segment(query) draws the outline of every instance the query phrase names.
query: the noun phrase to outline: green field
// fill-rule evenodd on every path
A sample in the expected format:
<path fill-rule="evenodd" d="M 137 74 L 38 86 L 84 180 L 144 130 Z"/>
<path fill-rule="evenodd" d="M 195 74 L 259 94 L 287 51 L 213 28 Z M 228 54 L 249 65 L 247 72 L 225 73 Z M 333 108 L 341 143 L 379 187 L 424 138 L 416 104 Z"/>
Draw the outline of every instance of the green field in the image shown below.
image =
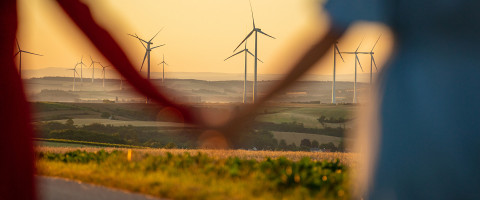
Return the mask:
<path fill-rule="evenodd" d="M 76 143 L 69 143 L 59 142 L 41 141 L 36 141 L 35 144 L 37 146 L 55 147 L 79 147 L 83 148 L 84 147 L 101 148 L 101 146 L 89 145 L 82 144 Z"/>
<path fill-rule="evenodd" d="M 73 119 L 75 125 L 89 125 L 95 123 L 104 124 L 102 125 L 124 126 L 146 127 L 184 127 L 188 126 L 186 124 L 169 122 L 149 121 L 140 121 L 122 120 L 118 120 L 91 118 L 72 118 L 72 121 Z M 66 121 L 64 120 L 51 120 L 45 122 L 58 122 L 63 123 Z"/>
<path fill-rule="evenodd" d="M 120 144 L 103 143 L 99 142 L 78 141 L 77 140 L 57 139 L 52 139 L 36 138 L 35 140 L 35 144 L 36 146 L 49 147 L 81 147 L 88 148 L 86 147 L 102 148 L 106 147 L 125 148 L 145 148 L 143 147 L 130 145 Z"/>
<path fill-rule="evenodd" d="M 277 104 L 274 106 L 270 106 L 265 108 L 265 112 L 260 115 L 256 118 L 257 121 L 279 123 L 285 123 L 292 122 L 303 123 L 305 127 L 310 128 L 323 128 L 323 126 L 319 123 L 317 119 L 322 115 L 328 117 L 349 119 L 353 119 L 353 113 L 355 112 L 356 106 L 352 105 L 338 105 L 316 104 Z M 340 126 L 337 124 L 328 124 L 328 126 L 333 127 Z M 347 128 L 351 125 L 347 122 L 346 126 Z"/>
<path fill-rule="evenodd" d="M 330 156 L 330 160 L 314 161 L 307 157 L 295 161 L 281 155 L 289 152 L 275 152 L 271 154 L 278 154 L 276 159 L 265 156 L 261 159 L 214 156 L 218 154 L 224 154 L 223 150 L 192 154 L 188 152 L 180 153 L 173 153 L 165 152 L 161 154 L 147 153 L 134 150 L 130 162 L 125 151 L 75 151 L 62 148 L 63 152 L 57 152 L 51 150 L 37 150 L 37 175 L 61 177 L 130 191 L 143 193 L 159 197 L 171 199 L 292 199 L 349 199 L 350 193 L 349 168 L 339 160 L 333 160 L 337 154 L 325 154 Z"/>

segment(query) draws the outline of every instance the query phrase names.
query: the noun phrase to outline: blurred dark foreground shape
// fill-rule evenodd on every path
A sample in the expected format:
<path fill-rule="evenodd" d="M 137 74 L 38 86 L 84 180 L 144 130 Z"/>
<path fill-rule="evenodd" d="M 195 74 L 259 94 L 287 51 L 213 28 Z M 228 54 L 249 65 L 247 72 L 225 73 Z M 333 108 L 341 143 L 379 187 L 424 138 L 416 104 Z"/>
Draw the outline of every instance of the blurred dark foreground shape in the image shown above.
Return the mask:
<path fill-rule="evenodd" d="M 288 75 L 260 100 L 230 116 L 222 123 L 213 123 L 204 118 L 201 112 L 190 107 L 172 102 L 154 88 L 150 82 L 140 76 L 119 46 L 107 32 L 94 21 L 87 6 L 77 0 L 57 0 L 60 6 L 92 43 L 119 72 L 131 84 L 142 94 L 173 111 L 178 118 L 201 128 L 207 141 L 228 145 L 226 138 L 234 138 L 252 117 L 252 113 L 273 96 L 296 80 L 317 62 L 356 20 L 365 20 L 386 23 L 395 34 L 396 47 L 390 63 L 381 72 L 377 85 L 376 109 L 370 110 L 374 124 L 370 126 L 371 130 L 379 130 L 360 137 L 371 144 L 362 143 L 370 150 L 363 151 L 367 158 L 362 175 L 366 175 L 358 194 L 368 199 L 480 199 L 480 174 L 477 169 L 480 163 L 480 140 L 479 136 L 480 120 L 477 116 L 480 111 L 480 78 L 480 66 L 476 63 L 477 49 L 480 44 L 480 11 L 480 2 L 469 0 L 412 1 L 394 0 L 331 0 L 325 6 L 331 17 L 331 24 L 325 35 L 319 37 L 296 63 Z M 29 110 L 18 74 L 13 61 L 14 45 L 17 25 L 16 0 L 1 1 L 2 28 L 2 67 L 0 73 L 1 90 L 2 96 L 0 103 L 2 113 L 0 121 L 4 133 L 0 148 L 2 159 L 0 166 L 0 199 L 34 199 L 32 133 Z"/>

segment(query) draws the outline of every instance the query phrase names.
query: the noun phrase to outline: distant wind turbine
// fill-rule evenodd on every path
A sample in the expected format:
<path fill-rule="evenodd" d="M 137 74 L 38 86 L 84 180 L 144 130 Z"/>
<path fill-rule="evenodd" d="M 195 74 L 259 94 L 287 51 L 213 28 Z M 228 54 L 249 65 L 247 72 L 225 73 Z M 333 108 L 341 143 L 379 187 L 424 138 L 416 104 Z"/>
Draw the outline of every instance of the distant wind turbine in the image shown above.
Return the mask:
<path fill-rule="evenodd" d="M 375 62 L 374 56 L 374 52 L 373 51 L 376 46 L 378 42 L 381 37 L 381 35 L 380 35 L 376 42 L 374 44 L 370 52 L 369 53 L 371 57 L 370 70 L 370 84 L 372 84 L 372 74 L 373 70 L 372 66 L 374 65 L 377 72 L 378 72 L 378 70 L 377 66 Z"/>
<path fill-rule="evenodd" d="M 147 79 L 150 79 L 150 52 L 154 49 L 166 45 L 164 44 L 153 47 L 150 46 L 154 43 L 152 41 L 163 29 L 163 28 L 157 32 L 149 41 L 147 41 L 139 37 L 135 34 L 136 35 L 127 34 L 133 37 L 138 39 L 142 45 L 146 50 L 146 52 L 144 56 L 140 70 L 141 71 L 146 58 L 148 57 L 147 64 L 148 69 L 147 70 Z"/>
<path fill-rule="evenodd" d="M 16 42 L 18 50 L 15 54 L 14 57 L 18 54 L 19 56 L 19 75 L 21 78 L 21 72 L 22 72 L 21 68 L 22 54 L 23 53 L 24 53 L 40 56 L 44 56 L 39 54 L 38 54 L 22 50 L 20 47 L 19 42 L 18 44 L 18 40 L 16 40 Z"/>
<path fill-rule="evenodd" d="M 167 65 L 168 67 L 168 65 L 165 61 L 164 55 L 163 54 L 163 59 L 161 63 L 158 64 L 158 65 L 162 64 L 162 85 L 164 81 L 164 66 Z"/>
<path fill-rule="evenodd" d="M 356 87 L 357 83 L 357 61 L 363 73 L 363 69 L 361 65 L 360 61 L 358 57 L 358 54 L 368 54 L 371 52 L 358 52 L 359 49 L 363 41 L 364 40 L 362 40 L 359 45 L 355 51 L 356 52 L 343 52 L 341 53 L 348 54 L 354 54 L 355 58 L 355 71 L 354 92 L 353 103 L 357 103 L 357 91 Z"/>
<path fill-rule="evenodd" d="M 103 88 L 105 88 L 105 84 L 106 72 L 106 68 L 111 66 L 103 66 L 100 62 L 101 68 L 102 66 L 103 80 Z"/>
<path fill-rule="evenodd" d="M 253 103 L 255 103 L 255 101 L 257 98 L 257 70 L 258 50 L 258 33 L 260 33 L 271 38 L 275 39 L 276 38 L 272 36 L 265 33 L 259 28 L 256 27 L 254 18 L 253 9 L 251 3 L 251 1 L 249 0 L 251 11 L 252 18 L 253 24 L 253 29 L 237 47 L 233 52 L 235 52 L 253 33 L 255 33 L 255 53 L 254 72 L 254 76 L 253 95 Z"/>
<path fill-rule="evenodd" d="M 237 55 L 238 55 L 243 52 L 245 53 L 245 64 L 244 81 L 244 85 L 243 98 L 243 102 L 244 104 L 247 103 L 246 91 L 247 75 L 247 55 L 249 54 L 254 57 L 255 57 L 247 48 L 247 42 L 245 42 L 245 46 L 243 50 L 236 53 L 232 55 L 224 60 L 225 61 Z M 257 58 L 259 61 L 263 63 L 264 62 Z"/>
<path fill-rule="evenodd" d="M 77 65 L 80 65 L 81 71 L 80 75 L 81 77 L 81 81 L 83 84 L 83 66 L 87 66 L 83 63 L 83 57 L 82 55 L 81 60 L 78 64 L 77 62 Z"/>
<path fill-rule="evenodd" d="M 92 69 L 92 84 L 94 82 L 94 78 L 95 64 L 100 64 L 100 62 L 94 61 L 92 57 L 90 55 L 91 63 L 89 67 L 93 68 Z"/>
<path fill-rule="evenodd" d="M 338 53 L 340 56 L 343 62 L 344 62 L 344 60 L 338 47 L 338 41 L 334 43 L 334 58 L 333 71 L 333 75 L 332 92 L 332 104 L 335 104 L 336 102 L 336 69 L 336 54 Z"/>
<path fill-rule="evenodd" d="M 70 69 L 66 69 L 68 70 L 72 70 L 73 72 L 73 86 L 72 91 L 75 91 L 75 85 L 76 75 L 78 75 L 78 73 L 76 69 L 76 68 L 78 64 L 79 63 L 75 64 L 74 68 Z"/>

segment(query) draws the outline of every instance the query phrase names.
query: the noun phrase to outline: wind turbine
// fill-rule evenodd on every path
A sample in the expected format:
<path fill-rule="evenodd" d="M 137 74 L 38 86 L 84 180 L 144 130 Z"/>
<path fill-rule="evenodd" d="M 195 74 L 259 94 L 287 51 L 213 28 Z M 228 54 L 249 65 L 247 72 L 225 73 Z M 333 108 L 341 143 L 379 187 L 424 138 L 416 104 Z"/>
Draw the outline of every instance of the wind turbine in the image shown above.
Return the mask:
<path fill-rule="evenodd" d="M 68 70 L 72 70 L 73 72 L 73 86 L 72 91 L 75 91 L 75 85 L 76 75 L 78 75 L 78 73 L 76 69 L 76 68 L 78 64 L 79 63 L 75 64 L 74 68 L 70 69 L 66 69 Z"/>
<path fill-rule="evenodd" d="M 162 64 L 162 85 L 164 81 L 164 66 L 167 65 L 168 67 L 168 65 L 165 61 L 164 56 L 163 54 L 163 59 L 161 63 L 157 64 L 159 65 Z"/>
<path fill-rule="evenodd" d="M 81 74 L 80 72 L 81 79 L 82 84 L 83 82 L 83 66 L 85 65 L 86 66 L 83 62 L 83 57 L 82 55 L 81 60 L 78 64 L 77 62 L 77 65 L 80 65 L 81 69 Z"/>
<path fill-rule="evenodd" d="M 374 65 L 377 72 L 378 72 L 378 70 L 377 66 L 375 62 L 374 56 L 374 52 L 373 51 L 376 46 L 378 42 L 381 37 L 381 35 L 380 35 L 376 42 L 374 44 L 370 52 L 369 53 L 371 57 L 370 70 L 370 86 L 372 83 L 372 74 L 373 70 L 372 66 Z"/>
<path fill-rule="evenodd" d="M 334 56 L 333 71 L 333 75 L 332 92 L 332 104 L 335 104 L 336 102 L 336 90 L 335 86 L 336 82 L 336 54 L 338 53 L 340 56 L 343 62 L 344 62 L 344 60 L 338 47 L 338 41 L 334 43 Z"/>
<path fill-rule="evenodd" d="M 358 52 L 359 49 L 363 41 L 364 40 L 362 40 L 359 45 L 355 51 L 356 52 L 343 52 L 341 53 L 348 54 L 354 54 L 355 56 L 355 75 L 354 88 L 354 92 L 353 103 L 357 103 L 357 91 L 356 87 L 357 83 L 357 61 L 363 73 L 363 69 L 361 65 L 360 61 L 358 57 L 358 54 L 370 54 L 370 52 Z"/>
<path fill-rule="evenodd" d="M 92 84 L 94 82 L 94 78 L 95 64 L 100 64 L 100 62 L 94 61 L 92 57 L 90 55 L 91 62 L 90 66 L 92 69 Z"/>
<path fill-rule="evenodd" d="M 110 66 L 104 66 L 100 63 L 98 64 L 100 64 L 102 68 L 103 78 L 103 88 L 105 88 L 105 84 L 106 70 L 105 69 Z"/>
<path fill-rule="evenodd" d="M 254 104 L 256 99 L 257 93 L 257 70 L 258 50 L 258 33 L 260 33 L 271 38 L 276 39 L 276 38 L 272 36 L 267 34 L 260 29 L 255 26 L 255 22 L 254 18 L 253 9 L 251 3 L 251 1 L 249 0 L 251 11 L 252 18 L 253 24 L 253 29 L 245 38 L 235 49 L 233 52 L 235 52 L 253 33 L 255 33 L 255 53 L 254 72 L 254 76 L 253 95 L 253 102 Z"/>
<path fill-rule="evenodd" d="M 21 78 L 21 65 L 22 57 L 22 53 L 24 53 L 40 56 L 44 56 L 39 54 L 38 54 L 22 50 L 19 45 L 18 40 L 16 40 L 18 51 L 15 53 L 14 58 L 18 53 L 19 57 L 19 75 Z"/>
<path fill-rule="evenodd" d="M 148 61 L 147 62 L 148 66 L 147 73 L 147 79 L 150 79 L 150 52 L 154 49 L 166 45 L 164 44 L 153 47 L 150 46 L 154 43 L 152 41 L 163 29 L 163 28 L 157 32 L 149 41 L 147 41 L 139 37 L 135 34 L 136 35 L 127 34 L 133 37 L 138 39 L 142 45 L 146 50 L 146 52 L 144 56 L 140 70 L 140 72 L 142 68 L 146 58 L 148 57 Z"/>
<path fill-rule="evenodd" d="M 249 54 L 254 57 L 255 57 L 247 48 L 247 42 L 245 42 L 245 46 L 243 50 L 236 53 L 232 55 L 224 60 L 225 61 L 237 55 L 238 55 L 243 52 L 245 53 L 245 64 L 244 81 L 244 85 L 243 100 L 244 105 L 247 101 L 246 96 L 246 92 L 247 74 L 247 55 Z M 264 62 L 257 58 L 259 61 L 263 63 Z"/>

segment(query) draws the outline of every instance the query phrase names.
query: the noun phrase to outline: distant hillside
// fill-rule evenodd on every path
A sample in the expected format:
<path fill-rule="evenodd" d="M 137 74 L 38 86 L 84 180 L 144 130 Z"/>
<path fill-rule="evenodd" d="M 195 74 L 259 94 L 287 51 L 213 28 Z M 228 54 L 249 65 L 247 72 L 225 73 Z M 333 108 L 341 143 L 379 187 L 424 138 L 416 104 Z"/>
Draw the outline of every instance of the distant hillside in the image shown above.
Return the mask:
<path fill-rule="evenodd" d="M 226 73 L 204 72 L 165 72 L 165 77 L 171 79 L 190 79 L 212 81 L 244 80 L 244 73 Z M 52 77 L 73 77 L 72 71 L 67 70 L 66 68 L 50 67 L 51 68 L 34 69 L 36 70 L 26 69 L 22 71 L 22 76 L 27 79 L 33 78 Z M 305 75 L 301 80 L 308 81 L 332 81 L 332 75 Z M 280 80 L 284 75 L 282 74 L 258 74 L 258 80 Z M 337 74 L 336 81 L 347 81 L 349 82 L 354 80 L 354 74 Z M 112 69 L 107 69 L 106 78 L 111 79 L 119 79 L 116 70 Z M 359 73 L 357 78 L 359 82 L 369 82 L 369 73 Z M 84 68 L 83 71 L 84 78 L 91 78 L 92 72 L 90 68 Z M 162 78 L 162 73 L 160 72 L 151 72 L 151 78 Z M 101 76 L 101 70 L 96 68 L 95 76 L 98 80 Z M 253 80 L 253 73 L 247 74 L 247 79 Z"/>
<path fill-rule="evenodd" d="M 145 102 L 144 97 L 138 95 L 132 87 L 125 82 L 121 91 L 121 83 L 119 79 L 106 79 L 104 88 L 102 79 L 95 79 L 93 83 L 90 78 L 84 78 L 82 83 L 78 77 L 75 81 L 75 91 L 73 91 L 73 77 L 45 77 L 43 78 L 35 78 L 24 80 L 27 90 L 27 94 L 31 101 L 85 102 L 103 102 L 103 100 L 115 101 L 119 103 L 125 102 Z M 164 83 L 159 79 L 153 79 L 154 84 L 159 88 L 171 94 L 170 97 L 174 100 L 197 103 L 204 102 L 219 103 L 238 102 L 242 102 L 243 98 L 243 81 L 238 80 L 222 81 L 210 81 L 190 79 L 166 79 Z M 298 81 L 289 88 L 283 93 L 278 95 L 273 101 L 278 102 L 298 102 L 327 103 L 331 102 L 332 86 L 331 81 Z M 336 87 L 337 93 L 336 98 L 338 103 L 351 103 L 353 98 L 353 83 L 337 81 Z M 260 96 L 269 90 L 277 81 L 258 81 L 258 87 Z M 362 100 L 362 96 L 369 87 L 368 83 L 357 83 L 357 89 L 360 103 Z M 247 101 L 252 100 L 253 81 L 247 82 Z"/>

